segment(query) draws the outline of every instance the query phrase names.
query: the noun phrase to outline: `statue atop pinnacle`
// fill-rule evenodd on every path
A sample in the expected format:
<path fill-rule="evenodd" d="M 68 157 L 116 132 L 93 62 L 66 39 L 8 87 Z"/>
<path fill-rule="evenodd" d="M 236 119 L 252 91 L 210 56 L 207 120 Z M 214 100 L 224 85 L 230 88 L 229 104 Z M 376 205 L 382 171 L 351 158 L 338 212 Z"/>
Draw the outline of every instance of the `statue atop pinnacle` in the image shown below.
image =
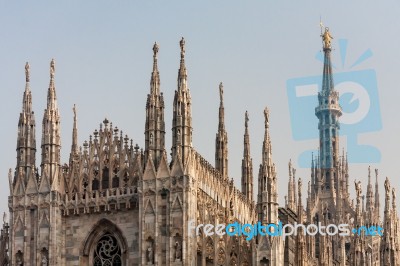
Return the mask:
<path fill-rule="evenodd" d="M 326 49 L 331 49 L 331 41 L 333 38 L 330 33 L 328 27 L 325 27 L 324 33 L 322 34 L 321 35 L 323 42 L 323 48 Z"/>

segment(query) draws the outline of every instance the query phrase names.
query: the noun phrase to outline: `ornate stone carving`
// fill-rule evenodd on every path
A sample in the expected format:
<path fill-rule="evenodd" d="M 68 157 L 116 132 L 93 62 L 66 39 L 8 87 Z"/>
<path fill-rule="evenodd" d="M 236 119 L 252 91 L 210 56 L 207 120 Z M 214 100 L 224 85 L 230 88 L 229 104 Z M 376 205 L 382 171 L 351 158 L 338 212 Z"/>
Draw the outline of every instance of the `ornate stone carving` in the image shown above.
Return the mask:
<path fill-rule="evenodd" d="M 152 241 L 148 246 L 146 251 L 146 255 L 147 261 L 148 263 L 152 264 L 154 260 L 154 254 Z"/>
<path fill-rule="evenodd" d="M 177 241 L 175 244 L 175 260 L 180 261 L 182 257 L 182 249 L 181 244 Z"/>
<path fill-rule="evenodd" d="M 23 264 L 23 253 L 19 250 L 16 254 L 16 265 L 18 266 L 22 266 Z"/>
<path fill-rule="evenodd" d="M 218 254 L 217 263 L 220 264 L 225 264 L 226 256 L 224 249 L 221 246 L 218 250 Z"/>

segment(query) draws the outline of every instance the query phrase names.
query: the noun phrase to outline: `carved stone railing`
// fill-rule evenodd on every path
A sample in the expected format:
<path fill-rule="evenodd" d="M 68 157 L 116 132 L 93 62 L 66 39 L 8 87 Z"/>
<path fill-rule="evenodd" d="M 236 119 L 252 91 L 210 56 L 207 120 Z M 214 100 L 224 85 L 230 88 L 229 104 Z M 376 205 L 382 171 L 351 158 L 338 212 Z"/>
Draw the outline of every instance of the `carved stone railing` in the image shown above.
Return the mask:
<path fill-rule="evenodd" d="M 110 211 L 114 209 L 118 210 L 123 208 L 128 209 L 137 207 L 136 204 L 138 204 L 138 187 L 125 187 L 123 188 L 110 188 L 108 189 L 82 192 L 78 192 L 71 195 L 66 194 L 64 197 L 64 215 L 78 215 L 82 213 L 94 213 L 104 211 Z"/>

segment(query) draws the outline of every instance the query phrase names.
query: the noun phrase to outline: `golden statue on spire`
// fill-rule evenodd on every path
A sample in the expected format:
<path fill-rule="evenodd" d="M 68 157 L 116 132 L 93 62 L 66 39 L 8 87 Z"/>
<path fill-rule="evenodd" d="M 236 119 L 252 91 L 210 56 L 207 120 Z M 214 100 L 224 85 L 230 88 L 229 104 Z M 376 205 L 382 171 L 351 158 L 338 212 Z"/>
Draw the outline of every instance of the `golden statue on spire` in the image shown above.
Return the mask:
<path fill-rule="evenodd" d="M 331 47 L 331 41 L 333 38 L 330 33 L 328 27 L 325 27 L 324 33 L 321 34 L 322 39 L 324 44 L 323 47 L 325 49 L 330 49 Z"/>

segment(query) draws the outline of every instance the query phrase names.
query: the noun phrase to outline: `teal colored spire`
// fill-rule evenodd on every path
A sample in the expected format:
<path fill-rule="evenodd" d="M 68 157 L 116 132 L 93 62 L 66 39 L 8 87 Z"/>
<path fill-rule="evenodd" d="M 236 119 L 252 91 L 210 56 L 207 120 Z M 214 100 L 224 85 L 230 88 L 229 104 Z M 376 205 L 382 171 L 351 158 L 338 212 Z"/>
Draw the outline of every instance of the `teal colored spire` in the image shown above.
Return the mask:
<path fill-rule="evenodd" d="M 326 189 L 330 189 L 331 185 L 331 180 L 333 172 L 329 169 L 335 168 L 339 161 L 339 131 L 340 127 L 339 122 L 339 118 L 342 113 L 339 103 L 339 93 L 334 88 L 332 68 L 330 53 L 331 53 L 331 43 L 332 37 L 327 27 L 321 35 L 323 43 L 324 61 L 322 83 L 322 88 L 318 95 L 318 101 L 319 105 L 315 108 L 315 113 L 319 120 L 319 124 L 318 124 L 320 144 L 319 151 L 319 166 L 322 171 L 322 175 Z"/>
<path fill-rule="evenodd" d="M 322 87 L 322 91 L 324 92 L 328 92 L 328 93 L 333 90 L 334 90 L 334 86 L 332 69 L 331 58 L 331 41 L 332 37 L 329 31 L 329 28 L 325 28 L 324 32 L 321 36 L 323 40 L 324 62 L 323 76 Z"/>

